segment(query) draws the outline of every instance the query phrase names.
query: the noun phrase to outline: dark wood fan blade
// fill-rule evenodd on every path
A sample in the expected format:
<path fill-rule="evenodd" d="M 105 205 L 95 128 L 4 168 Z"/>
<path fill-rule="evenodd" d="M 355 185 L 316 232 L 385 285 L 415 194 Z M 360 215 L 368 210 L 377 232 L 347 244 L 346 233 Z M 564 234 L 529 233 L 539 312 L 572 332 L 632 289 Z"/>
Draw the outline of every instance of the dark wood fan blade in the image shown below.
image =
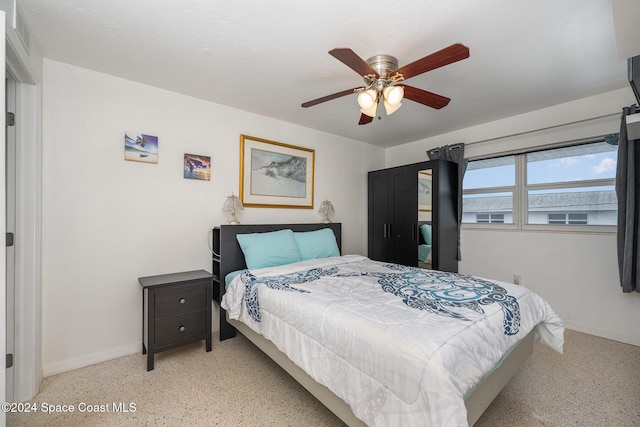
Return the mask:
<path fill-rule="evenodd" d="M 358 124 L 360 125 L 364 125 L 372 122 L 374 118 L 367 115 L 363 114 L 361 116 Z"/>
<path fill-rule="evenodd" d="M 365 88 L 361 87 L 357 87 L 355 88 L 346 90 L 336 93 L 319 98 L 311 101 L 306 102 L 301 105 L 304 109 L 321 103 L 354 93 L 359 90 Z"/>
<path fill-rule="evenodd" d="M 440 109 L 446 106 L 450 102 L 450 98 L 445 97 L 440 95 L 407 85 L 402 85 L 404 88 L 404 98 L 411 100 L 436 109 Z"/>
<path fill-rule="evenodd" d="M 380 76 L 371 68 L 372 67 L 349 48 L 337 48 L 330 51 L 328 53 L 355 71 L 360 75 L 363 76 L 368 74 L 372 74 L 376 76 L 376 78 Z"/>
<path fill-rule="evenodd" d="M 408 79 L 415 76 L 440 67 L 465 59 L 469 57 L 469 48 L 461 44 L 454 44 L 437 52 L 431 54 L 389 73 L 389 79 L 393 81 L 396 78 L 400 77 L 399 81 Z"/>

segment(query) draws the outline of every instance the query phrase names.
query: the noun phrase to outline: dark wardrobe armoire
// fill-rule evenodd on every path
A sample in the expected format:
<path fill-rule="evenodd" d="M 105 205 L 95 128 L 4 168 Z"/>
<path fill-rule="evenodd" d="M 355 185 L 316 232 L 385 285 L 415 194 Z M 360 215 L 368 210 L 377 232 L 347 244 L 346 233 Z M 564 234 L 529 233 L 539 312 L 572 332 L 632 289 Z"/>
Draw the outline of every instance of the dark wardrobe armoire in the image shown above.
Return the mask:
<path fill-rule="evenodd" d="M 458 197 L 457 192 L 457 164 L 443 160 L 433 160 L 424 162 L 369 172 L 368 177 L 368 255 L 370 259 L 414 266 L 419 266 L 444 271 L 457 272 L 457 245 L 458 237 L 457 204 Z M 427 250 L 429 256 L 419 255 L 419 244 L 421 255 Z"/>

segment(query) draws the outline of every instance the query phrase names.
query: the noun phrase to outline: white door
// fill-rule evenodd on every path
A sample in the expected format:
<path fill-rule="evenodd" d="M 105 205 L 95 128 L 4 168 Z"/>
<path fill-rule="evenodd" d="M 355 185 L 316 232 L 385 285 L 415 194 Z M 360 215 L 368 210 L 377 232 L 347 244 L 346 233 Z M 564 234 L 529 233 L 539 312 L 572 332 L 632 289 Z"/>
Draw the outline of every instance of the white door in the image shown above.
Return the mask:
<path fill-rule="evenodd" d="M 5 206 L 6 202 L 5 195 L 5 150 L 0 150 L 0 186 L 0 236 L 6 232 L 5 214 Z M 6 319 L 6 264 L 0 263 L 0 319 Z M 6 43 L 0 43 L 0 81 L 5 79 L 6 53 Z M 6 354 L 6 328 L 0 328 L 0 355 Z M 0 10 L 0 34 L 5 34 L 5 13 Z M 6 115 L 6 105 L 0 115 L 0 126 L 4 126 Z M 5 370 L 0 369 L 0 384 L 6 383 L 6 377 Z M 0 387 L 0 402 L 6 402 L 5 388 Z M 5 413 L 0 411 L 0 426 L 6 425 L 6 418 Z M 0 259 L 5 257 L 6 251 L 4 245 L 0 245 Z M 0 146 L 5 146 L 5 134 L 0 131 Z M 0 84 L 0 99 L 5 98 L 5 87 Z"/>
<path fill-rule="evenodd" d="M 16 182 L 16 136 L 15 127 L 7 115 L 5 139 L 6 137 L 6 230 L 7 234 L 6 255 L 6 352 L 7 356 L 6 371 L 6 391 L 5 401 L 14 402 L 14 375 L 13 361 L 18 359 L 14 358 L 15 344 L 15 242 L 11 242 L 15 230 Z M 16 111 L 16 81 L 6 72 L 6 83 L 5 87 L 6 99 L 5 110 L 10 113 Z"/>

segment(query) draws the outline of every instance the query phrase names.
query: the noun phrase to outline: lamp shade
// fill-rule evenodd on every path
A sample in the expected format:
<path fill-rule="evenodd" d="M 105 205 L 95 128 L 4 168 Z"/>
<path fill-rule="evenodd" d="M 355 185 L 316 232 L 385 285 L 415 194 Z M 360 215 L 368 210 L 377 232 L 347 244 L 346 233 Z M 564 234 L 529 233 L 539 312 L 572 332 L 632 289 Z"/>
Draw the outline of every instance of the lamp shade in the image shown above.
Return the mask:
<path fill-rule="evenodd" d="M 404 88 L 401 86 L 388 86 L 383 90 L 383 94 L 386 101 L 390 106 L 394 106 L 400 103 L 404 95 Z"/>
<path fill-rule="evenodd" d="M 374 89 L 369 89 L 362 92 L 358 95 L 358 103 L 362 109 L 369 109 L 376 104 L 377 98 L 377 93 Z"/>
<path fill-rule="evenodd" d="M 222 208 L 223 212 L 230 214 L 229 218 L 227 222 L 229 224 L 240 224 L 236 216 L 236 211 L 243 210 L 244 208 L 241 200 L 233 194 L 231 196 L 227 196 Z"/>
<path fill-rule="evenodd" d="M 391 115 L 392 114 L 399 109 L 402 105 L 402 103 L 400 102 L 394 105 L 391 105 L 385 98 L 384 103 L 384 105 L 387 115 Z"/>
<path fill-rule="evenodd" d="M 378 103 L 376 102 L 369 108 L 366 109 L 364 108 L 361 109 L 361 112 L 366 115 L 370 117 L 374 117 L 377 115 L 376 114 Z"/>
<path fill-rule="evenodd" d="M 319 209 L 318 211 L 322 216 L 322 222 L 326 223 L 330 223 L 332 222 L 329 217 L 329 215 L 334 213 L 335 211 L 331 201 L 327 200 L 324 200 L 321 204 Z"/>

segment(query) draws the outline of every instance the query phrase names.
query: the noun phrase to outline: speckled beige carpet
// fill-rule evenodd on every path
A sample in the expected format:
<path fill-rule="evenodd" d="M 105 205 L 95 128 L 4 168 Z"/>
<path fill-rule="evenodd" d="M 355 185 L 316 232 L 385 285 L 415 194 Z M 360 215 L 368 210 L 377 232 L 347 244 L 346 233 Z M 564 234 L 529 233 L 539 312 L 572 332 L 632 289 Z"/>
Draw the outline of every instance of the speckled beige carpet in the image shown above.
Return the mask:
<path fill-rule="evenodd" d="M 279 426 L 342 426 L 342 422 L 243 337 L 220 342 L 214 340 L 213 352 L 206 353 L 201 342 L 156 355 L 155 371 L 146 372 L 146 356 L 135 354 L 47 378 L 43 382 L 40 394 L 31 402 L 39 410 L 35 413 L 7 414 L 7 426 Z M 564 356 L 538 344 L 521 372 L 506 387 L 475 425 L 484 426 L 640 426 L 640 348 L 567 330 Z M 42 409 L 65 409 L 50 405 L 74 405 L 74 413 L 43 413 Z M 115 412 L 126 407 L 127 411 Z"/>

